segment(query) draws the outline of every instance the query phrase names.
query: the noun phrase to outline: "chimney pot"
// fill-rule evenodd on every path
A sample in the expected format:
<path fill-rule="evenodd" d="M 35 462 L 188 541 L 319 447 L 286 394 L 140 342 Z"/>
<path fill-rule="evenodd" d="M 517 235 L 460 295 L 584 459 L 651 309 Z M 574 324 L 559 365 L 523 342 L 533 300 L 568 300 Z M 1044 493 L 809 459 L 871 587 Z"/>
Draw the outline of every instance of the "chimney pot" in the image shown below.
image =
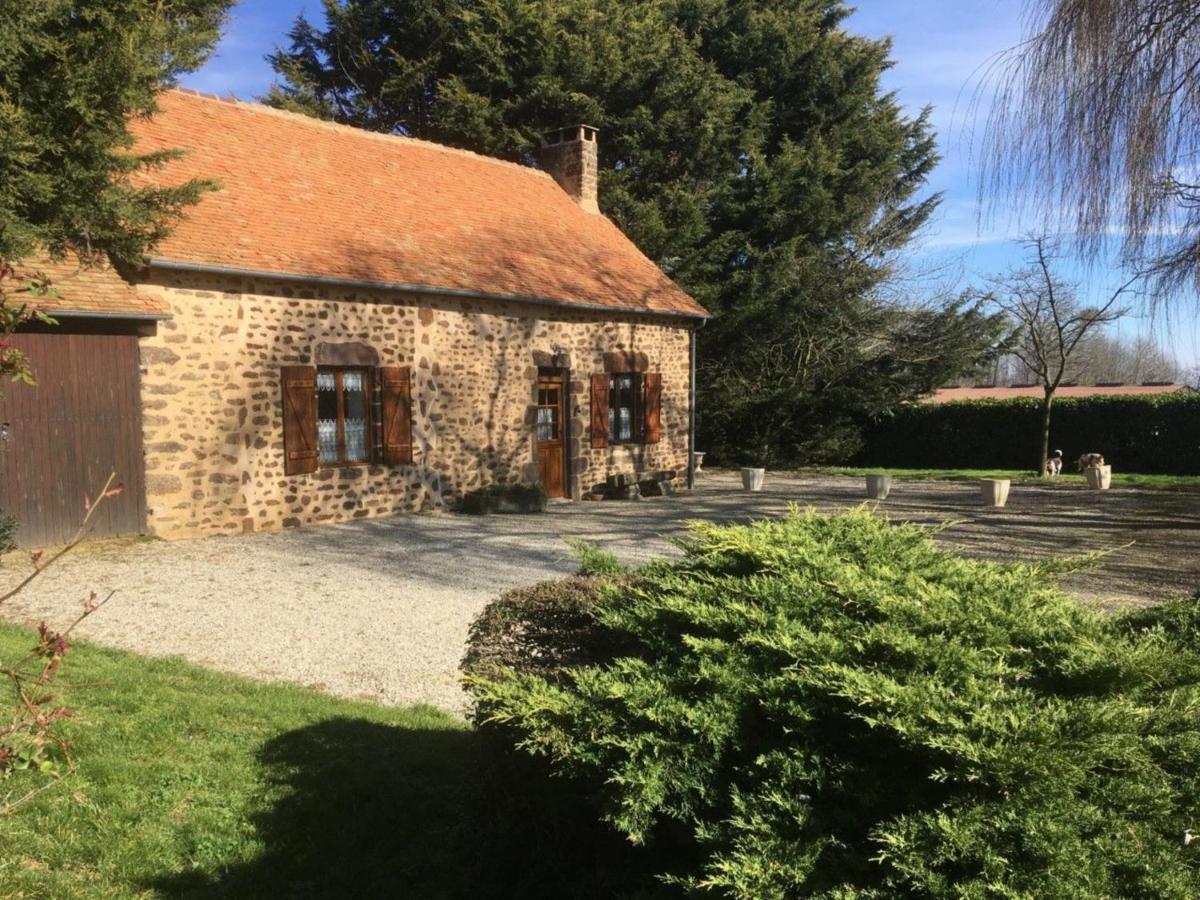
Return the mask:
<path fill-rule="evenodd" d="M 557 183 L 586 211 L 593 214 L 599 214 L 598 197 L 598 129 L 581 124 L 576 126 L 555 129 L 547 134 L 537 154 L 539 166 L 554 178 Z"/>

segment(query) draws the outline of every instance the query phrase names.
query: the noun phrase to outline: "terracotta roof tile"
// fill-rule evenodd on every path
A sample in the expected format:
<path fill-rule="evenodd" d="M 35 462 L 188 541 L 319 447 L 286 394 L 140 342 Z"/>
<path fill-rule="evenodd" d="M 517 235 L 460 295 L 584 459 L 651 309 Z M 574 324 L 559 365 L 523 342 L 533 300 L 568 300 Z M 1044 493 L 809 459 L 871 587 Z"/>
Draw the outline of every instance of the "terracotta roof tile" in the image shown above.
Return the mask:
<path fill-rule="evenodd" d="M 919 402 L 930 404 L 935 404 L 967 400 L 1004 399 L 1027 397 L 1043 397 L 1042 387 L 965 387 L 940 389 Z M 1150 395 L 1175 392 L 1187 389 L 1185 385 L 1178 384 L 1164 385 L 1129 385 L 1088 386 L 1078 385 L 1059 387 L 1054 396 L 1061 398 L 1076 397 Z"/>
<path fill-rule="evenodd" d="M 153 259 L 195 265 L 544 299 L 587 306 L 696 315 L 707 313 L 635 247 L 607 217 L 586 213 L 543 171 L 415 139 L 372 133 L 262 106 L 172 90 L 161 96 L 159 113 L 132 126 L 141 151 L 179 147 L 189 152 L 153 174 L 155 183 L 176 183 L 192 177 L 215 179 L 222 188 L 205 196 L 152 255 Z"/>
<path fill-rule="evenodd" d="M 155 295 L 138 291 L 107 263 L 83 267 L 72 257 L 56 260 L 43 255 L 23 260 L 14 266 L 19 279 L 24 279 L 44 275 L 50 280 L 51 294 L 44 296 L 14 295 L 14 303 L 27 303 L 52 315 L 73 312 L 84 314 L 148 316 L 168 316 L 169 310 L 163 301 Z"/>

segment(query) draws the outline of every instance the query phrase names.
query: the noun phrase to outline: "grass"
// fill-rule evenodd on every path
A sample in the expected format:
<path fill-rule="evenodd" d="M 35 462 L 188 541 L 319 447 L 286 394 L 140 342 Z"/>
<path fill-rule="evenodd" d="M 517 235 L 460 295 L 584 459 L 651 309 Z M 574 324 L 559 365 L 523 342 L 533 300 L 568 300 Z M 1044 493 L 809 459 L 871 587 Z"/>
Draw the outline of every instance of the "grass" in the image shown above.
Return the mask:
<path fill-rule="evenodd" d="M 644 879 L 630 868 L 625 845 L 599 825 L 561 782 L 551 783 L 530 761 L 504 758 L 496 744 L 461 720 L 429 707 L 391 708 L 336 698 L 298 687 L 264 684 L 208 671 L 175 659 L 152 659 L 80 644 L 64 662 L 67 702 L 76 713 L 66 727 L 77 763 L 76 771 L 0 822 L 0 897 L 420 897 L 613 897 Z M 14 660 L 32 645 L 31 631 L 0 624 L 0 659 Z M 1 790 L 29 788 L 39 776 L 19 772 Z"/>
<path fill-rule="evenodd" d="M 802 470 L 802 473 L 812 473 L 830 475 L 862 476 L 872 473 L 886 473 L 898 478 L 941 480 L 970 480 L 986 478 L 1008 478 L 1015 482 L 1042 483 L 1052 486 L 1077 486 L 1084 483 L 1084 476 L 1080 473 L 1065 470 L 1058 478 L 1044 480 L 1030 470 L 979 469 L 920 469 L 877 467 L 873 468 L 826 466 Z M 1200 476 L 1125 473 L 1113 472 L 1113 488 L 1134 488 L 1188 492 L 1200 492 Z"/>

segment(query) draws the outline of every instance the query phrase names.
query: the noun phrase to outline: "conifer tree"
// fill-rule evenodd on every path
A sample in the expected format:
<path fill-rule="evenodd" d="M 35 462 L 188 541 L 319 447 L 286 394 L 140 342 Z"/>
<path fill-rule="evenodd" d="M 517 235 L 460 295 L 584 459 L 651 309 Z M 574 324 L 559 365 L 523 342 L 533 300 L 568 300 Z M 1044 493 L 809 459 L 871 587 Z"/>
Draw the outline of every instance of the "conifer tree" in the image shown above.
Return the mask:
<path fill-rule="evenodd" d="M 132 179 L 136 172 L 161 161 L 162 155 L 135 155 L 126 126 L 130 118 L 153 111 L 155 95 L 182 73 L 199 67 L 214 46 L 231 0 L 106 0 L 102 4 L 80 0 L 22 0 L 0 4 L 0 265 L 14 263 L 36 252 L 77 253 L 90 260 L 105 252 L 117 259 L 134 261 L 163 234 L 172 217 L 196 197 L 204 185 L 192 183 L 169 189 L 140 187 Z"/>

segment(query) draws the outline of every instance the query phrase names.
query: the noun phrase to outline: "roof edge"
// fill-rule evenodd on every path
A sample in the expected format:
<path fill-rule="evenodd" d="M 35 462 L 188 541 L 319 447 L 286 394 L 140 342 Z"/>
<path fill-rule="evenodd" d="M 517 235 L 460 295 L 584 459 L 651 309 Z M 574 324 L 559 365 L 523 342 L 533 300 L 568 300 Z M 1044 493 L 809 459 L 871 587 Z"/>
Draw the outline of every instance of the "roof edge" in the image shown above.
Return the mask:
<path fill-rule="evenodd" d="M 619 312 L 650 316 L 705 321 L 712 317 L 707 313 L 644 309 L 633 307 L 608 305 L 530 295 L 522 295 L 419 284 L 403 283 L 250 269 L 153 257 L 148 260 L 149 267 L 173 271 L 188 271 L 229 276 L 283 281 L 293 283 L 314 284 L 394 291 L 442 296 L 521 303 L 562 309 L 612 313 Z"/>
<path fill-rule="evenodd" d="M 173 314 L 165 312 L 159 313 L 140 311 L 129 311 L 82 309 L 60 308 L 49 306 L 38 308 L 42 313 L 51 318 L 81 318 L 115 320 L 159 321 L 174 318 Z"/>

